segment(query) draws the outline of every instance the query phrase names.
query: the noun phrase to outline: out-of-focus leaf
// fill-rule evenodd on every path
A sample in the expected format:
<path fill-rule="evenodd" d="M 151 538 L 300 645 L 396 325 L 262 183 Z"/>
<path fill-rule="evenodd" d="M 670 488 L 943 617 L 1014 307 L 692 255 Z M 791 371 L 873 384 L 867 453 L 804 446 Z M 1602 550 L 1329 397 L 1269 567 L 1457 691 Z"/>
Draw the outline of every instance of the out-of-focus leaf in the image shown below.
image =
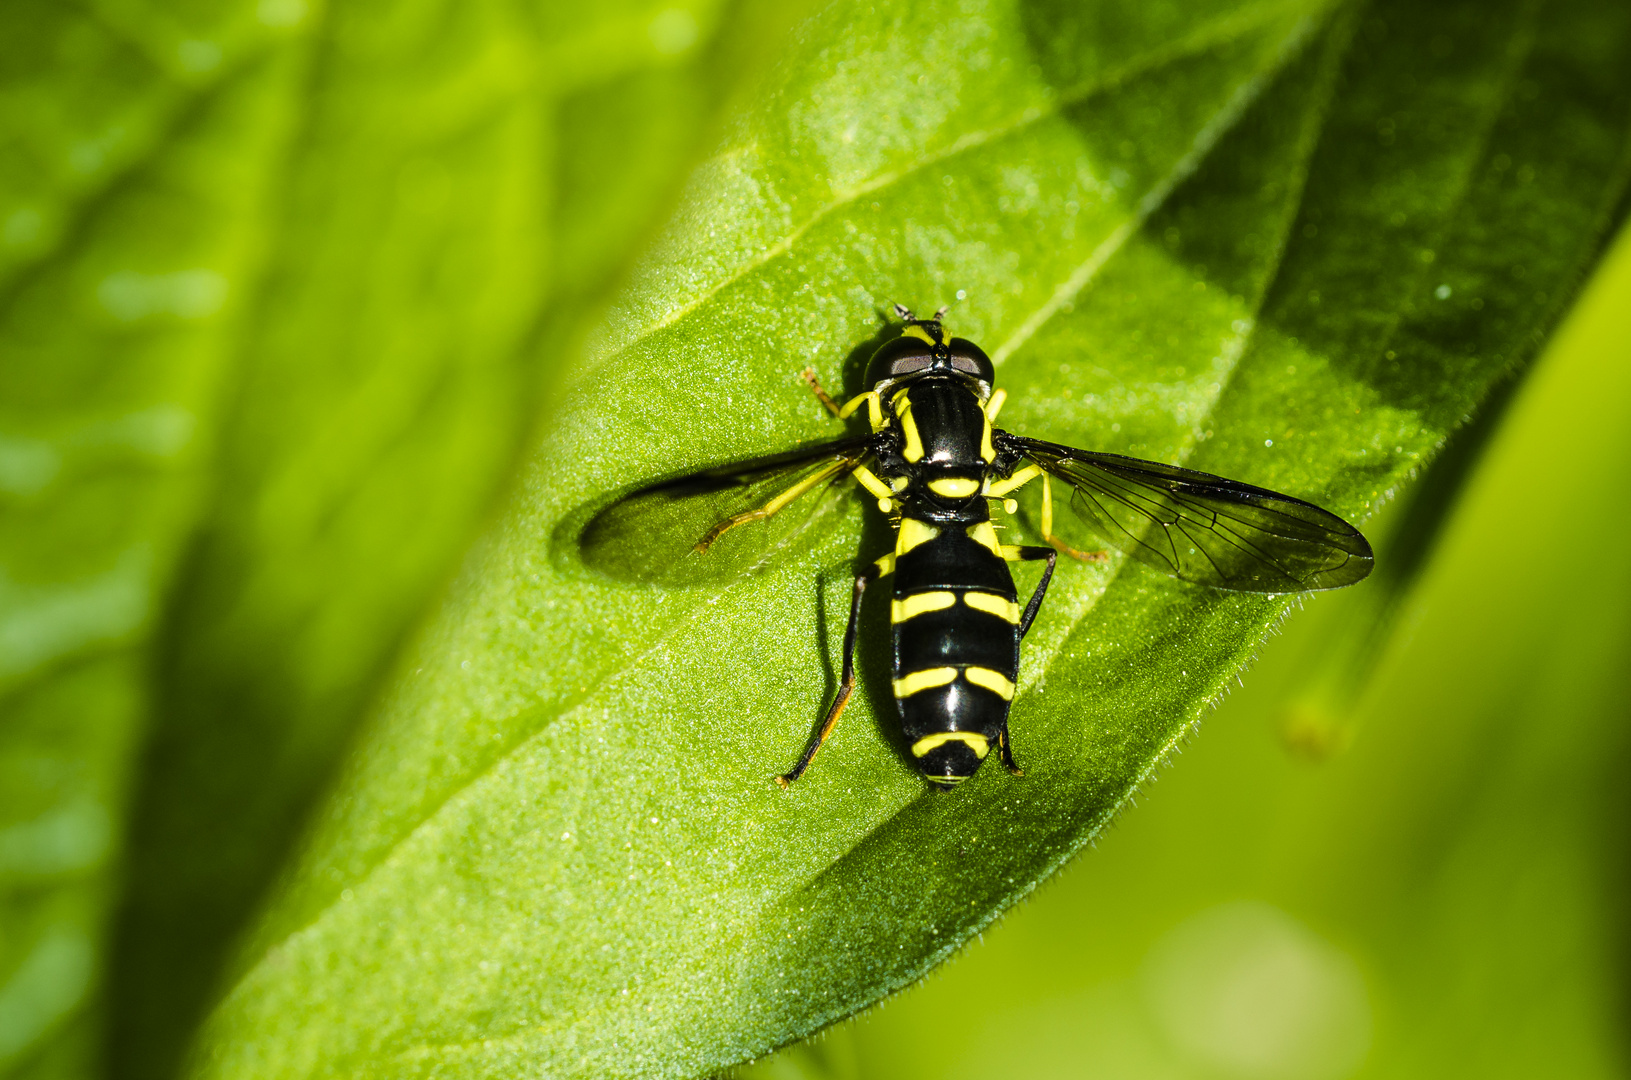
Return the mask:
<path fill-rule="evenodd" d="M 775 49 L 798 5 L 636 2 L 587 6 L 433 2 L 310 6 L 302 0 L 182 6 L 115 0 L 76 7 L 25 0 L 0 13 L 0 499 L 0 1068 L 80 1075 L 98 1059 L 99 1021 L 86 1009 L 104 975 L 103 934 L 113 893 L 125 899 L 113 969 L 106 1062 L 121 1077 L 170 1075 L 216 983 L 225 952 L 271 876 L 389 656 L 461 554 L 506 478 L 585 319 L 672 199 L 726 102 Z M 134 797 L 134 844 L 119 855 Z M 129 881 L 111 885 L 106 868 L 117 859 Z"/>
<path fill-rule="evenodd" d="M 1385 508 L 1369 533 L 1387 551 L 1370 585 L 1345 603 L 1345 616 L 1300 674 L 1300 685 L 1287 691 L 1279 720 L 1287 746 L 1315 761 L 1344 751 L 1357 735 L 1357 706 L 1398 626 L 1408 597 L 1434 554 L 1451 515 L 1504 416 L 1523 373 L 1521 369 L 1491 391 L 1470 423 L 1455 431 L 1421 477 L 1404 490 L 1400 504 Z"/>
<path fill-rule="evenodd" d="M 1013 726 L 1026 779 L 990 770 L 950 797 L 932 796 L 891 746 L 887 671 L 876 620 L 862 632 L 864 695 L 808 776 L 786 795 L 768 781 L 793 760 L 830 691 L 850 569 L 889 541 L 858 500 L 838 505 L 786 563 L 726 585 L 676 589 L 601 579 L 580 563 L 574 523 L 645 480 L 833 435 L 795 376 L 806 362 L 837 384 L 875 336 L 888 300 L 929 307 L 960 294 L 952 325 L 990 348 L 1012 397 L 1004 425 L 1041 438 L 1192 464 L 1364 516 L 1431 453 L 1505 372 L 1527 360 L 1598 249 L 1623 184 L 1631 76 L 1624 14 L 1582 4 L 1307 6 L 991 4 L 833 5 L 811 23 L 722 153 L 698 173 L 681 213 L 598 340 L 597 356 L 533 459 L 524 487 L 398 675 L 336 798 L 207 1031 L 201 1077 L 700 1075 L 806 1033 L 918 977 L 1084 844 L 1217 696 L 1288 602 L 1187 588 L 1134 566 L 1068 567 L 1027 644 Z"/>
<path fill-rule="evenodd" d="M 103 967 L 103 938 L 130 781 L 129 763 L 146 719 L 147 676 L 141 650 L 163 607 L 163 589 L 201 501 L 220 392 L 258 258 L 261 221 L 275 195 L 276 166 L 292 132 L 287 105 L 300 77 L 284 27 L 232 22 L 191 29 L 211 43 L 164 22 L 127 22 L 60 5 L 26 2 L 5 6 L 0 88 L 0 470 L 0 985 L 0 1072 L 51 1076 L 82 1075 L 96 1061 L 99 1032 L 90 1007 Z"/>

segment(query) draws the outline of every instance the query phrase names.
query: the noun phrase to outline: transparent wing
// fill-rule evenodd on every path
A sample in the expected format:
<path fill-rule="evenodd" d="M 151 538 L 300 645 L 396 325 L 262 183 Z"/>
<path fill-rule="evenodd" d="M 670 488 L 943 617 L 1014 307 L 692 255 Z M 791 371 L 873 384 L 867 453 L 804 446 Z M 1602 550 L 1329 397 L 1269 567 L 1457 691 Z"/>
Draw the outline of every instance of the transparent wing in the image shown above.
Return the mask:
<path fill-rule="evenodd" d="M 873 444 L 871 436 L 855 437 L 710 469 L 648 486 L 622 499 L 596 514 L 578 536 L 583 560 L 594 569 L 625 579 L 682 585 L 724 580 L 757 569 L 792 547 L 809 526 L 826 493 L 867 457 Z"/>
<path fill-rule="evenodd" d="M 1345 520 L 1313 504 L 1276 492 L 1189 469 L 1112 454 L 1090 452 L 1005 434 L 1003 439 L 1056 478 L 1071 485 L 1070 508 L 1100 537 L 1130 556 L 1184 580 L 1230 590 L 1273 593 L 1324 590 L 1352 584 L 1367 576 L 1373 565 L 1373 552 L 1362 534 Z"/>

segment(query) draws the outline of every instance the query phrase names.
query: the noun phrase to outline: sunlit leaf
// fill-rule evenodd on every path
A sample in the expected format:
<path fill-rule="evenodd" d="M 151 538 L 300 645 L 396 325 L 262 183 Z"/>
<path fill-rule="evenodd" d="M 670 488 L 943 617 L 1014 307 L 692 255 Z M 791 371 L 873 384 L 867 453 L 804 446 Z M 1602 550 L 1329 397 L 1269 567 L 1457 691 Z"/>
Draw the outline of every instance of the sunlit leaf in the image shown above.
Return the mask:
<path fill-rule="evenodd" d="M 792 763 L 831 691 L 851 569 L 888 545 L 887 527 L 854 498 L 769 572 L 685 590 L 623 581 L 585 566 L 571 524 L 645 482 L 838 434 L 797 378 L 805 364 L 850 392 L 889 303 L 956 304 L 948 320 L 991 352 L 1011 397 L 1004 425 L 1052 441 L 1176 462 L 1287 492 L 1362 520 L 1423 462 L 1505 374 L 1526 362 L 1600 246 L 1622 188 L 1631 75 L 1620 14 L 1575 4 L 1381 5 L 1071 5 L 990 4 L 834 5 L 810 22 L 718 154 L 697 173 L 680 212 L 613 313 L 505 513 L 469 561 L 445 608 L 398 669 L 320 827 L 244 956 L 234 986 L 208 1027 L 197 1074 L 210 1077 L 608 1075 L 700 1075 L 798 1037 L 918 977 L 1085 844 L 1234 677 L 1288 600 L 1216 594 L 1125 563 L 1067 567 L 1026 646 L 1012 724 L 1025 779 L 989 769 L 950 797 L 929 793 L 894 746 L 884 644 L 876 617 L 862 629 L 863 695 L 806 778 L 784 794 L 769 779 Z"/>

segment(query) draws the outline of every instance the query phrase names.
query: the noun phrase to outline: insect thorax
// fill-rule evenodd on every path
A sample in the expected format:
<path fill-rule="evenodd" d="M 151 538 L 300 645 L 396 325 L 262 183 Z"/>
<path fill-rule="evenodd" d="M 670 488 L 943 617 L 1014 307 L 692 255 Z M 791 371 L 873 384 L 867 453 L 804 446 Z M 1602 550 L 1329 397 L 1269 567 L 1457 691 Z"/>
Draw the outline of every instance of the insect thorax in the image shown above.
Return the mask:
<path fill-rule="evenodd" d="M 887 474 L 907 477 L 911 482 L 905 503 L 933 520 L 949 512 L 966 521 L 982 520 L 988 517 L 981 491 L 995 454 L 992 445 L 992 429 L 977 394 L 967 381 L 959 378 L 929 377 L 913 380 L 890 396 L 890 416 L 895 435 L 894 452 L 882 464 Z"/>

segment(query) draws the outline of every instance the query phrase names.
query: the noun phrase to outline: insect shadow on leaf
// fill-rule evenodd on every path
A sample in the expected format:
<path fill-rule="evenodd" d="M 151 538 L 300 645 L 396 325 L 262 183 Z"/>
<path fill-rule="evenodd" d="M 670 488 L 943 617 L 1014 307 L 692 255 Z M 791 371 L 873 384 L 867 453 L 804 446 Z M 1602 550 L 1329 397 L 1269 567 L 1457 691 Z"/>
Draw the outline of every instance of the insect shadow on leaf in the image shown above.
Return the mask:
<path fill-rule="evenodd" d="M 1054 532 L 1054 485 L 1072 516 L 1111 546 L 1180 580 L 1226 590 L 1281 594 L 1335 588 L 1361 580 L 1372 569 L 1372 551 L 1359 531 L 1338 516 L 1295 497 L 1182 467 L 1075 448 L 1014 434 L 995 426 L 1004 400 L 991 359 L 974 342 L 947 334 L 940 311 L 923 320 L 897 305 L 902 328 L 872 351 L 862 391 L 840 406 L 807 371 L 808 387 L 838 421 L 864 416 L 870 430 L 789 451 L 713 467 L 648 485 L 592 513 L 576 536 L 584 565 L 614 577 L 679 586 L 730 581 L 811 547 L 810 525 L 837 503 L 837 491 L 866 492 L 882 512 L 854 574 L 837 692 L 802 757 L 777 781 L 785 787 L 799 778 L 832 732 L 858 685 L 855 657 L 869 626 L 864 598 L 889 579 L 892 670 L 888 682 L 912 762 L 937 789 L 949 790 L 971 777 L 989 754 L 1020 775 L 1007 724 L 1019 677 L 1021 644 L 1040 609 L 1060 555 L 1101 562 L 1106 553 L 1079 549 Z M 1041 545 L 1003 542 L 998 518 L 1018 512 L 1016 492 L 1033 484 L 1041 490 Z M 1022 597 L 1009 566 L 1045 562 L 1035 588 Z M 886 680 L 869 674 L 867 692 L 878 695 Z M 863 665 L 885 650 L 859 649 Z"/>
<path fill-rule="evenodd" d="M 668 587 L 715 586 L 766 568 L 831 516 L 836 499 L 850 497 L 853 486 L 843 483 L 870 448 L 869 436 L 855 436 L 683 474 L 640 487 L 608 504 L 601 500 L 579 509 L 556 527 L 553 546 L 558 553 L 573 552 L 589 569 L 619 580 L 652 583 Z M 854 385 L 862 379 L 867 362 L 881 345 L 899 334 L 885 310 L 877 310 L 878 332 L 852 349 L 839 366 L 841 385 Z M 708 534 L 721 524 L 767 508 L 771 511 L 712 536 Z M 775 505 L 776 498 L 794 492 L 785 504 Z"/>

